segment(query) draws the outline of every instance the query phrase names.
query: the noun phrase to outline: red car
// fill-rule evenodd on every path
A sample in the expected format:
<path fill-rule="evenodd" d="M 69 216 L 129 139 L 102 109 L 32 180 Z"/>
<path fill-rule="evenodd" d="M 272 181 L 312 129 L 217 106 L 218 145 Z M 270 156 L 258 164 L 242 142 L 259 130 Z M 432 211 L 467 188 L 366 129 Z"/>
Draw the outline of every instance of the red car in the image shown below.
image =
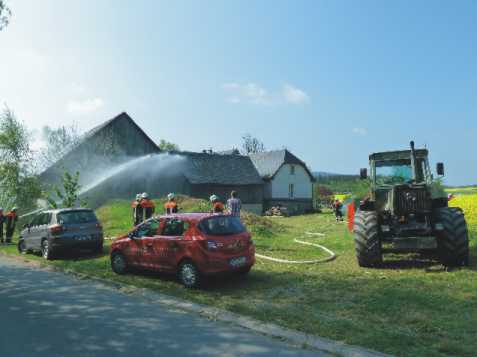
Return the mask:
<path fill-rule="evenodd" d="M 118 274 L 125 274 L 130 267 L 135 267 L 167 272 L 177 273 L 180 282 L 185 286 L 190 288 L 198 286 L 203 276 L 214 274 L 232 272 L 243 274 L 247 274 L 255 262 L 255 247 L 250 235 L 238 217 L 220 214 L 192 213 L 188 214 L 184 213 L 151 218 L 138 226 L 127 235 L 117 238 L 111 245 L 111 265 L 114 272 Z"/>

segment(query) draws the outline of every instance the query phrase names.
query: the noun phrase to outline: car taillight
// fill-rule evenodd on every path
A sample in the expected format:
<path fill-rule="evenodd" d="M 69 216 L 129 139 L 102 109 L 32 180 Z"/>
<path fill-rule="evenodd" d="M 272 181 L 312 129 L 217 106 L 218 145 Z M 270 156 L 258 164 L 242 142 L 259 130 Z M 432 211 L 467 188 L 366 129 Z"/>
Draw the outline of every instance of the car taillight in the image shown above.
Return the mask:
<path fill-rule="evenodd" d="M 64 230 L 63 226 L 58 224 L 55 225 L 51 226 L 50 225 L 49 229 L 52 234 L 59 234 L 63 232 Z"/>

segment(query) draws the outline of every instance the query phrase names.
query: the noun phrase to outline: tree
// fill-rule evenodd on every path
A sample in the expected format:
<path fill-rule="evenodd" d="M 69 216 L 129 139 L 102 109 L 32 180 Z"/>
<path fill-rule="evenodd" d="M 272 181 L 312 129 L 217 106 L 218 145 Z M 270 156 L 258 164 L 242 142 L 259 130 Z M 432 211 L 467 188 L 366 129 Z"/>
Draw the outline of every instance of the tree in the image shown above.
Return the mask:
<path fill-rule="evenodd" d="M 9 23 L 11 15 L 12 14 L 10 9 L 6 5 L 4 1 L 2 0 L 0 0 L 0 31 L 6 27 Z"/>
<path fill-rule="evenodd" d="M 79 180 L 80 174 L 78 171 L 73 175 L 68 171 L 64 171 L 62 178 L 62 187 L 55 186 L 54 190 L 54 194 L 48 194 L 46 198 L 48 202 L 52 208 L 59 208 L 59 200 L 62 208 L 70 208 L 76 206 L 78 203 L 82 206 L 86 205 L 84 201 L 80 200 L 79 195 L 81 188 L 79 184 Z"/>
<path fill-rule="evenodd" d="M 159 145 L 159 149 L 162 151 L 178 151 L 180 150 L 178 145 L 167 141 L 163 139 L 161 139 Z"/>
<path fill-rule="evenodd" d="M 263 143 L 258 139 L 254 137 L 253 138 L 250 134 L 246 134 L 242 136 L 243 143 L 242 144 L 242 154 L 247 155 L 255 153 L 263 152 L 265 151 L 265 147 Z"/>
<path fill-rule="evenodd" d="M 36 204 L 36 200 L 41 196 L 41 189 L 39 179 L 34 173 L 33 155 L 30 146 L 30 140 L 31 136 L 26 127 L 23 123 L 17 120 L 12 111 L 7 108 L 0 115 L 0 186 L 2 206 L 19 206 L 25 209 L 33 208 Z"/>
<path fill-rule="evenodd" d="M 69 126 L 61 126 L 55 129 L 48 126 L 43 127 L 42 134 L 42 138 L 46 143 L 46 147 L 40 151 L 39 157 L 41 169 L 45 169 L 60 161 L 67 152 L 73 147 L 79 143 L 80 139 L 79 131 L 75 125 Z"/>

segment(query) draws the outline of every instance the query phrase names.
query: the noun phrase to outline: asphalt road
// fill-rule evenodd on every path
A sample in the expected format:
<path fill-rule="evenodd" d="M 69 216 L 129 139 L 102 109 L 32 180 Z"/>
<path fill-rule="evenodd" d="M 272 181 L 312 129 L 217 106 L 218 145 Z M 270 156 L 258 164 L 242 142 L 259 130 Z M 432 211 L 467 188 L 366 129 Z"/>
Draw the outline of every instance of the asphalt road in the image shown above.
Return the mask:
<path fill-rule="evenodd" d="M 290 346 L 280 341 L 260 335 L 239 327 L 206 319 L 194 314 L 179 311 L 157 304 L 148 302 L 137 296 L 124 294 L 91 281 L 82 280 L 60 273 L 40 270 L 0 257 L 0 356 L 4 357 L 15 356 L 69 356 L 196 356 L 200 355 L 215 356 L 299 356 L 324 355 Z"/>

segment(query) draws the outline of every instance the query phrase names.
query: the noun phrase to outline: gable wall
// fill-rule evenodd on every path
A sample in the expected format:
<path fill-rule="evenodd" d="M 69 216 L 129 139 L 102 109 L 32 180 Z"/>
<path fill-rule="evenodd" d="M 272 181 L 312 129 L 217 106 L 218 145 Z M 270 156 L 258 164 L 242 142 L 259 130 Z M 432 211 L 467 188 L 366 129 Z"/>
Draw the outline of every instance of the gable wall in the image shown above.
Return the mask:
<path fill-rule="evenodd" d="M 300 165 L 293 165 L 295 168 L 295 175 L 290 175 L 290 164 L 284 164 L 271 181 L 271 199 L 289 199 L 289 184 L 294 184 L 294 199 L 312 199 L 312 182 L 306 170 Z"/>

